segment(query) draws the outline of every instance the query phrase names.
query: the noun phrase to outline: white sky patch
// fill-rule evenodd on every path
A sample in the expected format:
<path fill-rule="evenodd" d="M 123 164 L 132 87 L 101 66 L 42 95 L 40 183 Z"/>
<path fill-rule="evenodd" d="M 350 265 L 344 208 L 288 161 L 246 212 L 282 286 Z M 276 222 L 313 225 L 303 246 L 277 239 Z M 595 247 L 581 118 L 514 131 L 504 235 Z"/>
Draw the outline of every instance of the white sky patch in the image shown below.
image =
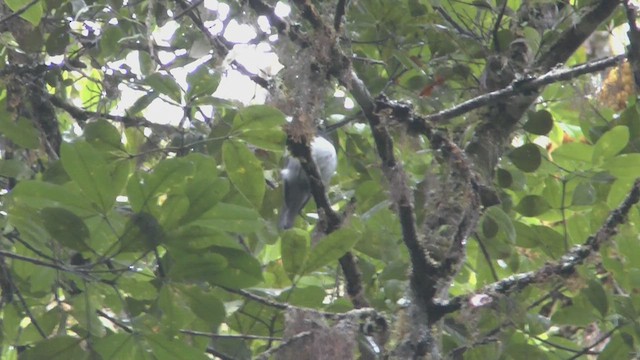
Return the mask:
<path fill-rule="evenodd" d="M 157 44 L 161 46 L 170 46 L 170 42 L 174 35 L 176 30 L 179 28 L 179 24 L 175 21 L 168 21 L 168 22 L 154 31 L 153 31 L 152 35 Z"/>
<path fill-rule="evenodd" d="M 291 7 L 288 5 L 282 2 L 278 2 L 275 7 L 274 12 L 276 15 L 282 18 L 289 16 L 289 15 L 291 11 Z"/>
<path fill-rule="evenodd" d="M 239 24 L 236 20 L 231 20 L 225 30 L 224 37 L 228 40 L 235 43 L 246 43 L 250 41 L 255 38 L 257 34 L 254 28 L 247 24 Z"/>

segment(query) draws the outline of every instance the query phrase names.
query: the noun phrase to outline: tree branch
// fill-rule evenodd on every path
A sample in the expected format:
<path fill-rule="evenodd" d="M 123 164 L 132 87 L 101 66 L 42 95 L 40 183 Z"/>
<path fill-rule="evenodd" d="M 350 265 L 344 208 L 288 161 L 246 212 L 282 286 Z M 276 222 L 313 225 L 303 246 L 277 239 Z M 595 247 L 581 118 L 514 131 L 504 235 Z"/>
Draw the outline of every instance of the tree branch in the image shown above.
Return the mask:
<path fill-rule="evenodd" d="M 573 274 L 576 268 L 598 251 L 600 247 L 617 233 L 617 228 L 626 221 L 627 216 L 632 207 L 640 201 L 640 178 L 634 184 L 628 195 L 619 206 L 610 213 L 608 218 L 598 231 L 587 239 L 584 244 L 573 248 L 563 256 L 559 262 L 549 263 L 537 270 L 513 275 L 505 279 L 486 286 L 476 293 L 456 297 L 441 305 L 440 317 L 460 309 L 466 304 L 469 304 L 474 297 L 490 296 L 492 298 L 518 292 L 531 285 L 545 283 L 553 276 L 567 277 Z M 486 305 L 492 301 L 484 301 L 481 305 Z"/>
<path fill-rule="evenodd" d="M 494 104 L 509 98 L 515 95 L 528 95 L 532 92 L 536 91 L 547 85 L 562 81 L 570 80 L 579 76 L 600 71 L 618 64 L 626 58 L 626 55 L 619 55 L 578 65 L 568 69 L 554 69 L 536 78 L 528 79 L 517 81 L 502 89 L 487 93 L 461 103 L 451 108 L 432 114 L 423 117 L 421 121 L 425 121 L 441 123 L 479 108 L 483 106 Z M 424 124 L 419 127 L 424 128 Z"/>

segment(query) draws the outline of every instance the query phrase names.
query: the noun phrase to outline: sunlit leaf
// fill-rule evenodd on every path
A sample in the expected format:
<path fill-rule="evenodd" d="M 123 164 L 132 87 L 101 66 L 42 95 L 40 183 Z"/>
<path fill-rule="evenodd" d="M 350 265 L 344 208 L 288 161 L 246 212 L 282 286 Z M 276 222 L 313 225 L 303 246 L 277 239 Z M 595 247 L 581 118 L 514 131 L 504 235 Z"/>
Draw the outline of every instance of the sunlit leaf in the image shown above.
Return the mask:
<path fill-rule="evenodd" d="M 230 180 L 234 185 L 246 198 L 255 208 L 259 209 L 262 203 L 265 191 L 265 181 L 261 164 L 245 144 L 237 141 L 230 140 L 224 142 L 222 148 L 222 153 L 225 167 Z"/>

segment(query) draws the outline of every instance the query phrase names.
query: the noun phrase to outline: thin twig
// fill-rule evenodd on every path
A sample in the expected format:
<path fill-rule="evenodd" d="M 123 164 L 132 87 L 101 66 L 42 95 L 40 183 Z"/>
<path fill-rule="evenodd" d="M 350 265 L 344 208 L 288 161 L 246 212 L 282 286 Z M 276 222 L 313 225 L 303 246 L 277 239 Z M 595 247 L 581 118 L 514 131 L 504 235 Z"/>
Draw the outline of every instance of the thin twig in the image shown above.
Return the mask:
<path fill-rule="evenodd" d="M 205 332 L 186 329 L 181 329 L 180 332 L 189 335 L 207 337 L 212 338 L 229 339 L 252 340 L 259 340 L 278 341 L 282 341 L 283 339 L 279 337 L 275 337 L 254 335 L 240 335 L 218 334 L 209 332 Z"/>

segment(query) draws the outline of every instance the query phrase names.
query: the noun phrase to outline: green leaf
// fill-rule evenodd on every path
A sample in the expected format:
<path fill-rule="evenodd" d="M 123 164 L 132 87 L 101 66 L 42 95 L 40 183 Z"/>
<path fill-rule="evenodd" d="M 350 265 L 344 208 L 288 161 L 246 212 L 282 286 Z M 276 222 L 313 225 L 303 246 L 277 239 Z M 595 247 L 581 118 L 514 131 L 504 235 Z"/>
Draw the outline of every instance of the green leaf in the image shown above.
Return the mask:
<path fill-rule="evenodd" d="M 144 359 L 141 348 L 137 346 L 138 342 L 135 338 L 137 335 L 125 333 L 113 333 L 101 338 L 94 339 L 92 347 L 98 354 L 102 356 L 102 359 Z"/>
<path fill-rule="evenodd" d="M 82 294 L 84 295 L 74 297 L 71 301 L 71 313 L 82 329 L 93 336 L 97 337 L 101 337 L 106 334 L 106 330 L 99 319 L 96 311 L 95 300 L 88 294 Z"/>
<path fill-rule="evenodd" d="M 629 359 L 633 357 L 632 352 L 633 354 L 634 348 L 629 345 L 633 345 L 633 338 L 629 335 L 620 331 L 615 331 L 607 343 L 606 346 L 598 356 L 598 360 L 610 360 Z"/>
<path fill-rule="evenodd" d="M 579 183 L 573 193 L 572 200 L 571 204 L 577 206 L 590 205 L 594 204 L 597 198 L 596 190 L 592 184 L 588 181 L 584 181 Z"/>
<path fill-rule="evenodd" d="M 134 116 L 138 115 L 150 105 L 154 100 L 158 98 L 159 93 L 154 91 L 150 91 L 136 100 L 132 106 L 126 111 L 130 116 Z"/>
<path fill-rule="evenodd" d="M 186 224 L 197 219 L 212 208 L 228 193 L 230 186 L 229 181 L 225 178 L 221 178 L 201 177 L 189 182 L 186 188 L 185 193 L 189 200 L 190 206 L 187 212 L 182 218 L 180 222 L 182 224 Z"/>
<path fill-rule="evenodd" d="M 100 37 L 100 45 L 101 55 L 106 58 L 112 58 L 116 56 L 122 49 L 120 43 L 121 39 L 125 36 L 125 34 L 121 27 L 116 25 L 105 26 L 102 30 L 102 33 Z"/>
<path fill-rule="evenodd" d="M 254 286 L 263 281 L 261 264 L 254 257 L 242 250 L 219 247 L 213 247 L 211 250 L 217 254 L 225 256 L 228 262 L 227 268 L 219 274 L 208 278 L 208 281 L 213 285 L 217 285 L 237 289 L 245 288 Z"/>
<path fill-rule="evenodd" d="M 126 225 L 123 233 L 119 240 L 120 242 L 120 251 L 124 252 L 149 251 L 163 241 L 164 235 L 162 230 L 155 217 L 147 213 L 136 213 L 131 218 Z"/>
<path fill-rule="evenodd" d="M 485 214 L 485 219 L 490 219 L 495 225 L 495 232 L 494 237 L 500 230 L 504 235 L 506 240 L 511 243 L 515 243 L 516 234 L 515 229 L 512 222 L 510 217 L 498 206 L 493 206 L 486 209 Z M 484 223 L 483 225 L 483 231 L 484 229 Z"/>
<path fill-rule="evenodd" d="M 550 207 L 546 200 L 542 196 L 536 195 L 528 195 L 522 198 L 518 204 L 514 209 L 521 214 L 525 216 L 532 217 L 540 215 L 544 213 L 550 209 Z"/>
<path fill-rule="evenodd" d="M 63 208 L 56 208 L 48 207 L 40 210 L 39 214 L 46 229 L 53 238 L 61 244 L 77 251 L 86 251 L 91 249 L 86 245 L 91 233 L 82 219 L 70 211 Z"/>
<path fill-rule="evenodd" d="M 187 80 L 188 88 L 186 97 L 190 100 L 200 96 L 213 94 L 216 90 L 220 82 L 220 77 L 219 73 L 210 71 L 209 64 L 206 63 L 201 65 L 195 70 L 191 72 L 187 75 Z"/>
<path fill-rule="evenodd" d="M 193 173 L 194 167 L 192 163 L 184 159 L 176 158 L 162 160 L 158 163 L 151 174 L 134 174 L 128 183 L 127 192 L 132 208 L 134 212 L 139 212 L 150 207 L 154 202 L 157 197 L 164 194 L 174 187 L 184 183 Z"/>
<path fill-rule="evenodd" d="M 241 249 L 242 247 L 237 240 L 231 237 L 226 233 L 218 229 L 210 227 L 205 227 L 200 225 L 189 224 L 189 225 L 180 227 L 169 232 L 165 238 L 165 243 L 171 247 L 176 247 L 187 250 L 195 250 L 204 249 L 213 246 L 227 247 L 237 249 Z"/>
<path fill-rule="evenodd" d="M 320 243 L 312 249 L 304 268 L 303 274 L 308 274 L 325 265 L 342 257 L 346 252 L 350 251 L 360 238 L 360 234 L 349 228 L 341 228 L 322 239 Z"/>
<path fill-rule="evenodd" d="M 265 191 L 265 181 L 262 167 L 260 163 L 253 153 L 246 145 L 238 141 L 228 140 L 223 143 L 222 150 L 223 161 L 229 178 L 234 185 L 257 210 L 261 207 Z"/>
<path fill-rule="evenodd" d="M 599 165 L 612 158 L 625 148 L 629 141 L 629 130 L 627 126 L 616 126 L 600 137 L 594 147 L 592 162 L 596 165 Z"/>
<path fill-rule="evenodd" d="M 536 145 L 532 143 L 527 143 L 522 146 L 511 151 L 508 156 L 515 166 L 521 170 L 525 172 L 532 172 L 536 170 L 541 165 L 542 157 L 540 151 Z"/>
<path fill-rule="evenodd" d="M 205 281 L 215 279 L 222 277 L 226 274 L 228 263 L 224 256 L 218 254 L 208 253 L 197 255 L 192 255 L 180 254 L 180 256 L 174 256 L 174 261 L 169 271 L 169 277 L 174 280 L 179 281 Z"/>
<path fill-rule="evenodd" d="M 283 125 L 285 122 L 285 115 L 277 109 L 273 107 L 265 105 L 255 105 L 240 109 L 236 114 L 233 120 L 233 124 L 232 131 L 266 130 L 276 128 Z"/>
<path fill-rule="evenodd" d="M 603 318 L 607 315 L 608 311 L 608 300 L 605 291 L 600 283 L 595 280 L 591 279 L 589 283 L 587 288 L 583 290 L 586 296 L 589 301 L 600 314 Z"/>
<path fill-rule="evenodd" d="M 11 120 L 11 116 L 4 110 L 0 110 L 0 133 L 1 133 L 16 144 L 27 149 L 37 149 L 40 145 L 39 135 L 38 131 L 28 119 L 20 118 L 15 122 Z M 5 106 L 5 101 L 0 102 L 0 106 Z"/>
<path fill-rule="evenodd" d="M 180 290 L 184 296 L 190 308 L 194 314 L 209 325 L 214 328 L 224 320 L 226 311 L 223 302 L 216 296 L 210 292 L 206 292 L 199 288 L 194 287 L 185 288 Z"/>
<path fill-rule="evenodd" d="M 28 0 L 5 0 L 5 2 L 10 9 L 15 12 L 26 9 L 27 10 L 20 14 L 20 17 L 26 20 L 31 23 L 34 27 L 38 26 L 43 16 L 44 12 L 42 2 L 38 1 L 32 4 L 32 1 Z"/>
<path fill-rule="evenodd" d="M 30 180 L 21 182 L 13 189 L 11 196 L 17 204 L 24 205 L 37 209 L 41 209 L 47 207 L 63 207 L 71 211 L 80 216 L 96 215 L 95 210 L 87 200 L 88 200 L 76 191 L 71 190 L 67 187 L 40 181 Z"/>
<path fill-rule="evenodd" d="M 603 168 L 614 176 L 619 177 L 631 177 L 633 178 L 640 177 L 640 166 L 637 164 L 640 164 L 640 154 L 636 153 L 630 154 L 622 154 L 608 160 L 603 164 Z"/>
<path fill-rule="evenodd" d="M 0 176 L 7 177 L 16 178 L 29 174 L 30 170 L 25 162 L 14 159 L 0 159 Z"/>
<path fill-rule="evenodd" d="M 178 84 L 172 76 L 159 73 L 154 73 L 145 78 L 144 82 L 148 85 L 152 87 L 152 89 L 162 94 L 166 95 L 177 103 L 181 103 L 181 96 L 182 90 Z"/>
<path fill-rule="evenodd" d="M 86 142 L 77 142 L 75 143 L 63 143 L 61 147 L 61 160 L 65 170 L 86 196 L 97 205 L 101 212 L 106 213 L 113 206 L 115 199 L 112 188 L 108 168 L 103 155 Z"/>
<path fill-rule="evenodd" d="M 530 133 L 538 135 L 545 135 L 551 131 L 553 127 L 554 123 L 553 117 L 549 111 L 545 110 L 539 110 L 541 111 L 531 112 L 528 115 L 528 121 L 523 125 L 524 130 Z"/>
<path fill-rule="evenodd" d="M 192 224 L 211 228 L 223 231 L 233 232 L 243 234 L 248 234 L 255 233 L 262 225 L 259 213 L 252 209 L 233 204 L 225 203 L 218 203 L 215 207 L 206 213 Z"/>
<path fill-rule="evenodd" d="M 80 345 L 83 340 L 69 336 L 58 336 L 37 342 L 34 346 L 26 349 L 20 356 L 20 360 L 50 360 L 89 359 L 90 353 L 86 352 Z"/>
<path fill-rule="evenodd" d="M 123 150 L 122 138 L 120 132 L 109 122 L 103 119 L 99 119 L 89 123 L 85 126 L 83 134 L 88 143 L 99 149 L 112 150 Z"/>
<path fill-rule="evenodd" d="M 145 336 L 145 337 L 153 352 L 153 357 L 158 360 L 196 360 L 200 359 L 205 360 L 209 359 L 202 350 L 197 349 L 175 339 L 166 337 L 161 335 L 149 334 Z"/>
<path fill-rule="evenodd" d="M 498 168 L 496 174 L 496 179 L 498 183 L 499 186 L 503 188 L 508 188 L 512 185 L 513 181 L 513 178 L 510 172 L 504 169 L 500 168 Z"/>
<path fill-rule="evenodd" d="M 309 252 L 310 240 L 308 232 L 296 228 L 285 231 L 282 235 L 281 240 L 281 255 L 284 268 L 290 280 L 294 280 L 294 277 L 299 274 L 303 268 L 304 264 Z"/>
<path fill-rule="evenodd" d="M 57 26 L 50 32 L 48 36 L 45 44 L 46 50 L 48 55 L 53 56 L 60 55 L 64 54 L 67 47 L 69 45 L 70 39 L 68 26 L 66 24 Z"/>

